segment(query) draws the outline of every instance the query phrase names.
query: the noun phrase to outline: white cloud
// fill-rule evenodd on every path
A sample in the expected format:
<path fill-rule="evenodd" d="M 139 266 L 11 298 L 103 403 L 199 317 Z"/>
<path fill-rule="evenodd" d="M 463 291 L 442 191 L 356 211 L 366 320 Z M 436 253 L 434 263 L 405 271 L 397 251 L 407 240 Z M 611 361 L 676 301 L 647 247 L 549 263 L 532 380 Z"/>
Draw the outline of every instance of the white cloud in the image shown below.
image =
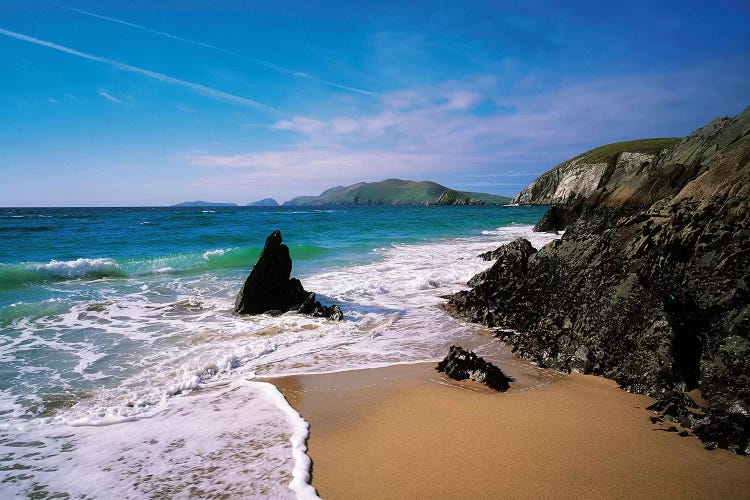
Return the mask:
<path fill-rule="evenodd" d="M 319 120 L 300 116 L 296 116 L 289 120 L 281 120 L 272 125 L 272 129 L 277 130 L 288 130 L 297 131 L 309 135 L 315 134 L 323 129 L 326 125 L 325 123 Z"/>
<path fill-rule="evenodd" d="M 115 97 L 106 92 L 107 91 L 103 89 L 99 89 L 98 94 L 111 102 L 118 103 L 122 103 L 123 101 L 122 100 Z"/>

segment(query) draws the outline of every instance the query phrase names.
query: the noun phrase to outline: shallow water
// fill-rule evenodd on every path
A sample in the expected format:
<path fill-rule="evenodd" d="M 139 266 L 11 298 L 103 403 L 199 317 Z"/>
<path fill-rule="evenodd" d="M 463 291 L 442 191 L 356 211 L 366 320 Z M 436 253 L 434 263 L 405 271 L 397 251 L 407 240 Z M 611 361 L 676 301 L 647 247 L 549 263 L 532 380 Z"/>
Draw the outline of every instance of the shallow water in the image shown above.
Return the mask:
<path fill-rule="evenodd" d="M 488 350 L 492 339 L 440 310 L 441 296 L 461 289 L 470 277 L 490 265 L 474 256 L 520 236 L 530 237 L 538 248 L 552 237 L 529 231 L 544 209 L 523 207 L 365 207 L 326 209 L 210 208 L 123 209 L 0 209 L 0 446 L 2 490 L 11 494 L 98 496 L 108 490 L 124 497 L 218 495 L 223 492 L 268 497 L 313 495 L 298 479 L 294 491 L 287 485 L 295 477 L 304 479 L 306 458 L 299 445 L 307 425 L 264 384 L 248 381 L 255 377 L 332 371 L 438 359 L 452 343 L 465 342 Z M 336 302 L 344 309 L 346 321 L 337 323 L 297 315 L 238 317 L 231 314 L 234 296 L 272 229 L 280 229 L 294 259 L 294 274 L 325 303 Z"/>

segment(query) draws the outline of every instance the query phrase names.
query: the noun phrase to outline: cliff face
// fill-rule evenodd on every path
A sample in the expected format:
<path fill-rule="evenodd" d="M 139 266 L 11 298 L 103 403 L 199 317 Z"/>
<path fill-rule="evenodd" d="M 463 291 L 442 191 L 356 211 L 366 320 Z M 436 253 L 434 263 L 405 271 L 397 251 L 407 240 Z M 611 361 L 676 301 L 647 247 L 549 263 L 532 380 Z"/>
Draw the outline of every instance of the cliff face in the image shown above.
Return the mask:
<path fill-rule="evenodd" d="M 663 157 L 667 155 L 680 139 L 650 139 L 612 144 L 586 152 L 557 166 L 541 176 L 514 198 L 512 203 L 523 204 L 548 205 L 566 202 L 575 197 L 588 197 L 596 190 L 602 188 L 611 189 L 626 183 L 647 171 Z"/>
<path fill-rule="evenodd" d="M 519 354 L 546 366 L 607 376 L 617 381 L 625 389 L 654 396 L 666 418 L 683 423 L 710 446 L 730 447 L 739 453 L 750 453 L 750 107 L 737 117 L 715 120 L 669 149 L 649 157 L 619 153 L 587 197 L 580 191 L 566 203 L 555 206 L 540 224 L 567 228 L 562 238 L 536 252 L 520 251 L 525 245 L 507 246 L 490 269 L 470 280 L 471 290 L 455 294 L 445 307 L 456 315 L 497 328 L 497 335 Z M 695 411 L 683 392 L 699 387 L 708 405 L 705 415 Z M 593 180 L 575 184 L 590 189 Z M 556 179 L 552 171 L 543 182 Z M 578 176 L 566 174 L 569 184 Z M 567 185 L 557 180 L 554 189 Z M 534 200 L 549 199 L 537 194 Z"/>

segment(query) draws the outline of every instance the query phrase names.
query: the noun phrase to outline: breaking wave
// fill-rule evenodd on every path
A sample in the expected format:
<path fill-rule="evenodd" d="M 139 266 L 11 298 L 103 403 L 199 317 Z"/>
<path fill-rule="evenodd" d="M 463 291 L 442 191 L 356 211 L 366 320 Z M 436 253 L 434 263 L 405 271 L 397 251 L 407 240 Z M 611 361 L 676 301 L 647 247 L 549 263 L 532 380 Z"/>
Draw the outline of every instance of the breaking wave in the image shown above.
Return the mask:
<path fill-rule="evenodd" d="M 249 269 L 260 254 L 261 247 L 239 247 L 226 249 L 217 249 L 199 252 L 143 258 L 82 258 L 64 261 L 52 260 L 46 263 L 32 263 L 0 264 L 0 289 L 14 289 L 29 286 L 77 279 L 90 280 L 109 278 L 141 277 L 151 275 L 169 273 L 181 274 L 202 273 L 224 269 Z M 292 249 L 295 260 L 307 260 L 326 256 L 332 250 L 312 245 L 295 245 Z"/>

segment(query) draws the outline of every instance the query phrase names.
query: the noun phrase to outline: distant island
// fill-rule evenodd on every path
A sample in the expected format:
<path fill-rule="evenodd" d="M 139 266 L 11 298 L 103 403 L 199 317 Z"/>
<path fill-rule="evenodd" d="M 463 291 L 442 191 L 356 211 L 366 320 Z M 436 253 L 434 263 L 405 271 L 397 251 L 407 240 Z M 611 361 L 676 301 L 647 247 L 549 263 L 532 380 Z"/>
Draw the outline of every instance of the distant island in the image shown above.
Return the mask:
<path fill-rule="evenodd" d="M 512 202 L 510 197 L 485 193 L 454 190 L 432 181 L 417 181 L 397 179 L 387 179 L 379 182 L 361 182 L 346 186 L 341 185 L 327 189 L 317 196 L 297 196 L 285 202 L 280 206 L 296 207 L 300 206 L 363 205 L 398 205 L 402 206 L 417 205 L 504 205 Z M 234 203 L 218 203 L 198 200 L 171 205 L 175 207 L 238 206 Z M 245 205 L 252 207 L 275 207 L 281 205 L 274 198 L 265 198 Z"/>
<path fill-rule="evenodd" d="M 395 179 L 388 179 L 378 182 L 362 182 L 347 186 L 337 186 L 326 190 L 316 196 L 299 196 L 285 202 L 283 206 L 319 206 L 342 205 L 488 205 L 498 205 L 510 203 L 511 198 L 492 194 L 457 191 L 431 181 L 418 181 Z"/>
<path fill-rule="evenodd" d="M 271 198 L 264 198 L 264 199 L 249 203 L 245 206 L 266 207 L 274 207 L 279 206 L 279 204 L 275 199 Z"/>
<path fill-rule="evenodd" d="M 192 201 L 179 203 L 171 206 L 174 207 L 228 207 L 237 206 L 237 203 L 210 202 L 204 201 L 199 200 L 197 201 Z"/>

